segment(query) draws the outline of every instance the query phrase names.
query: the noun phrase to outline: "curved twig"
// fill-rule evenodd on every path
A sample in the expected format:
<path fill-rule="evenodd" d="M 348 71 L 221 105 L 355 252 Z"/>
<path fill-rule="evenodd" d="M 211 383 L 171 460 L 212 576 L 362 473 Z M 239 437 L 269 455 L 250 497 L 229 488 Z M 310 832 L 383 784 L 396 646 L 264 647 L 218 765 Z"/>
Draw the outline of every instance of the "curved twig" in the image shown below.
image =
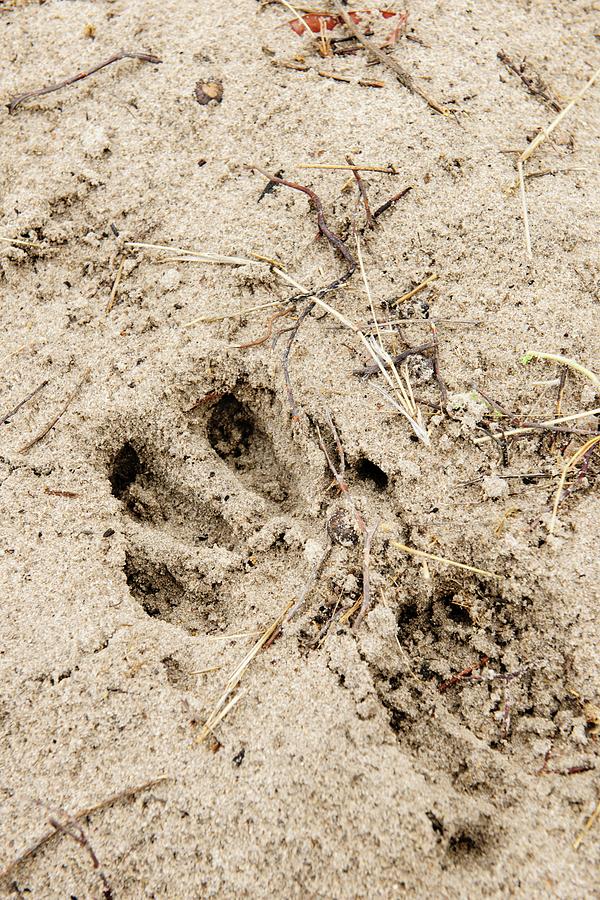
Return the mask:
<path fill-rule="evenodd" d="M 9 113 L 13 113 L 16 108 L 25 101 L 51 93 L 84 79 L 104 68 L 122 59 L 137 59 L 156 64 L 162 63 L 162 60 L 155 56 L 147 53 L 134 51 L 122 51 L 115 54 L 108 59 L 88 70 L 81 72 L 58 83 L 53 84 L 46 87 L 21 94 L 12 98 L 7 105 Z"/>

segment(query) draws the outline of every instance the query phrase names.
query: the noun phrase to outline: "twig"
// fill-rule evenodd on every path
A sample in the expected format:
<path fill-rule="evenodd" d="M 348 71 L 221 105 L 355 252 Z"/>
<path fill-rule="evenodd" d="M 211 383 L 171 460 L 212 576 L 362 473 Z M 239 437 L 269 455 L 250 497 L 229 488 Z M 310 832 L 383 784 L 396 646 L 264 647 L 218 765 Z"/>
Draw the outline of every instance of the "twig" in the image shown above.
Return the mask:
<path fill-rule="evenodd" d="M 112 900 L 113 894 L 108 879 L 101 866 L 98 858 L 92 846 L 86 833 L 81 825 L 77 820 L 64 810 L 60 810 L 60 814 L 66 819 L 66 824 L 51 816 L 48 821 L 56 831 L 70 837 L 84 849 L 88 852 L 94 869 L 98 870 L 98 875 L 103 885 L 103 897 L 107 900 Z"/>
<path fill-rule="evenodd" d="M 279 318 L 285 317 L 291 314 L 291 309 L 287 308 L 277 311 L 270 316 L 267 323 L 267 330 L 263 336 L 255 340 L 234 346 L 238 349 L 247 349 L 259 346 L 263 344 L 271 338 L 274 324 L 275 321 Z"/>
<path fill-rule="evenodd" d="M 298 419 L 298 411 L 295 401 L 289 373 L 289 360 L 293 344 L 303 321 L 310 314 L 318 300 L 330 292 L 338 288 L 352 277 L 357 267 L 357 263 L 345 242 L 329 228 L 325 219 L 322 202 L 314 191 L 306 186 L 273 176 L 253 164 L 249 169 L 259 172 L 271 182 L 305 193 L 316 210 L 319 232 L 324 235 L 333 248 L 339 252 L 346 262 L 348 267 L 345 273 L 326 286 L 314 292 L 306 290 L 286 300 L 289 305 L 305 299 L 309 300 L 291 330 L 282 357 L 282 362 L 288 400 L 291 410 L 293 419 Z M 280 275 L 290 281 L 294 281 L 279 271 Z"/>
<path fill-rule="evenodd" d="M 271 183 L 278 184 L 305 193 L 309 198 L 317 213 L 317 222 L 320 233 L 324 235 L 332 246 L 341 254 L 348 264 L 349 269 L 344 278 L 345 281 L 352 275 L 356 268 L 357 263 L 344 241 L 328 227 L 325 219 L 322 202 L 316 193 L 309 187 L 271 175 L 258 166 L 250 165 L 250 169 L 258 172 L 268 179 Z"/>
<path fill-rule="evenodd" d="M 331 164 L 321 163 L 319 164 L 299 164 L 297 168 L 325 170 L 368 171 L 381 173 L 391 175 L 398 175 L 401 173 L 392 165 L 382 166 L 363 164 Z"/>
<path fill-rule="evenodd" d="M 313 588 L 332 550 L 332 542 L 328 539 L 327 543 L 321 555 L 314 565 L 309 577 L 303 588 L 297 601 L 286 614 L 285 619 L 286 622 L 290 621 L 300 610 L 303 606 L 310 592 Z"/>
<path fill-rule="evenodd" d="M 549 137 L 570 111 L 582 98 L 589 89 L 593 86 L 600 75 L 600 68 L 598 68 L 586 83 L 568 104 L 562 110 L 551 123 L 536 136 L 522 153 L 520 157 L 522 162 L 527 161 L 539 146 Z M 336 4 L 339 1 L 335 0 Z"/>
<path fill-rule="evenodd" d="M 117 295 L 117 291 L 120 283 L 125 260 L 125 256 L 123 256 L 120 262 L 115 278 L 109 299 L 105 311 L 107 315 L 110 312 L 115 304 Z"/>
<path fill-rule="evenodd" d="M 600 435 L 591 438 L 568 459 L 562 471 L 553 506 L 551 519 L 549 526 L 549 532 L 553 534 L 556 523 L 558 514 L 558 508 L 563 495 L 563 490 L 569 471 L 583 458 L 597 446 L 600 445 Z"/>
<path fill-rule="evenodd" d="M 84 819 L 96 812 L 104 809 L 121 800 L 132 797 L 146 789 L 169 780 L 167 776 L 163 776 L 124 790 L 110 796 L 104 800 L 91 806 L 85 807 L 73 815 L 75 820 Z M 0 872 L 0 880 L 8 877 L 18 865 L 32 857 L 39 849 L 60 833 L 54 829 L 45 834 L 20 854 Z"/>
<path fill-rule="evenodd" d="M 61 417 L 66 411 L 79 392 L 84 383 L 92 370 L 88 368 L 72 392 L 68 396 L 63 405 L 49 423 L 18 451 L 20 454 L 24 454 L 45 437 L 57 423 Z"/>
<path fill-rule="evenodd" d="M 371 548 L 373 539 L 379 527 L 381 521 L 378 517 L 372 526 L 368 527 L 364 535 L 363 558 L 363 601 L 358 615 L 353 625 L 354 629 L 358 628 L 360 624 L 368 612 L 371 604 L 370 565 Z"/>
<path fill-rule="evenodd" d="M 436 380 L 440 394 L 442 408 L 447 412 L 448 402 L 448 394 L 445 382 L 441 373 L 441 366 L 438 340 L 437 335 L 437 331 L 435 323 L 431 322 L 431 329 L 434 342 L 433 360 L 434 372 L 434 376 Z"/>
<path fill-rule="evenodd" d="M 479 662 L 468 667 L 455 674 L 445 681 L 438 684 L 438 691 L 443 694 L 448 688 L 453 686 L 463 679 L 471 675 L 475 670 L 483 668 L 489 660 L 489 656 L 482 656 Z"/>
<path fill-rule="evenodd" d="M 543 80 L 539 74 L 535 73 L 529 74 L 526 70 L 526 60 L 517 63 L 510 58 L 504 51 L 500 50 L 497 54 L 498 59 L 511 71 L 518 76 L 530 94 L 540 98 L 550 105 L 557 112 L 561 112 L 562 105 L 546 83 Z"/>
<path fill-rule="evenodd" d="M 555 416 L 560 416 L 562 409 L 562 403 L 567 379 L 568 367 L 563 364 L 561 368 L 560 373 L 555 411 Z"/>
<path fill-rule="evenodd" d="M 352 79 L 348 76 L 345 76 L 338 73 L 330 72 L 320 70 L 316 73 L 321 77 L 329 78 L 336 81 L 347 83 L 352 83 Z"/>
<path fill-rule="evenodd" d="M 9 113 L 13 113 L 16 108 L 25 101 L 57 91 L 63 88 L 88 77 L 102 69 L 122 59 L 137 59 L 155 64 L 159 64 L 163 61 L 154 55 L 141 52 L 130 51 L 123 51 L 113 55 L 108 59 L 86 71 L 80 72 L 73 76 L 62 81 L 43 88 L 31 91 L 12 98 L 7 105 Z"/>
<path fill-rule="evenodd" d="M 18 410 L 28 402 L 49 383 L 48 380 L 45 380 L 39 385 L 13 408 L 0 419 L 0 425 L 5 423 L 15 415 Z"/>
<path fill-rule="evenodd" d="M 364 535 L 367 530 L 366 524 L 358 508 L 346 482 L 345 475 L 346 462 L 344 448 L 332 418 L 328 410 L 325 410 L 324 415 L 327 423 L 332 433 L 335 442 L 339 460 L 337 469 L 332 461 L 318 425 L 316 424 L 319 445 L 326 458 L 326 460 L 341 493 L 347 497 L 353 511 L 355 519 L 360 530 Z"/>
<path fill-rule="evenodd" d="M 345 157 L 349 165 L 353 167 L 352 171 L 358 187 L 359 192 L 361 196 L 365 210 L 367 225 L 371 228 L 373 228 L 375 224 L 371 210 L 365 185 L 358 169 L 354 167 L 354 164 L 350 156 Z"/>
<path fill-rule="evenodd" d="M 257 200 L 257 203 L 261 202 L 263 198 L 276 189 L 277 185 L 273 182 L 269 181 L 265 186 L 261 192 Z M 283 177 L 284 171 L 282 168 L 275 173 L 277 178 Z"/>
<path fill-rule="evenodd" d="M 375 210 L 373 214 L 373 218 L 376 219 L 385 212 L 399 200 L 412 190 L 412 186 L 408 186 L 390 198 Z"/>
<path fill-rule="evenodd" d="M 384 65 L 394 72 L 401 84 L 413 93 L 421 97 L 435 111 L 445 116 L 449 115 L 448 110 L 441 105 L 414 82 L 413 78 L 391 57 L 381 50 L 360 31 L 345 8 L 339 0 L 333 0 L 334 7 L 343 20 L 346 26 L 356 39 L 374 56 Z"/>
<path fill-rule="evenodd" d="M 391 358 L 393 365 L 397 366 L 413 355 L 420 355 L 429 350 L 434 349 L 435 344 L 430 342 L 416 347 L 405 350 Z M 354 369 L 352 374 L 367 377 L 381 372 L 380 364 L 364 365 L 362 368 Z M 383 365 L 388 365 L 387 361 L 383 361 Z"/>

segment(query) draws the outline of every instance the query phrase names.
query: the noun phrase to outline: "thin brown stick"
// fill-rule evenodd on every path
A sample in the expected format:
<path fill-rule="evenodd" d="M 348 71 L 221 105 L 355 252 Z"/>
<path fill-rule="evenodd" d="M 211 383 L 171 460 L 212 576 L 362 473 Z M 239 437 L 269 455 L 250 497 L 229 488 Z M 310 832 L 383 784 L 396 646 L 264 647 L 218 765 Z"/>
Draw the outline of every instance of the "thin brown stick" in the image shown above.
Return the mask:
<path fill-rule="evenodd" d="M 82 377 L 57 413 L 45 427 L 40 431 L 29 441 L 18 450 L 19 454 L 24 454 L 45 437 L 54 427 L 78 394 L 92 370 L 88 368 Z"/>
<path fill-rule="evenodd" d="M 375 210 L 373 214 L 373 218 L 376 219 L 385 212 L 398 201 L 402 198 L 409 192 L 412 190 L 412 186 L 408 186 L 401 191 L 390 198 Z"/>
<path fill-rule="evenodd" d="M 370 568 L 370 562 L 372 542 L 375 535 L 379 527 L 381 521 L 378 517 L 372 526 L 368 527 L 364 535 L 363 558 L 363 601 L 358 615 L 353 626 L 354 629 L 358 628 L 364 618 L 370 609 L 371 601 Z"/>
<path fill-rule="evenodd" d="M 123 799 L 127 799 L 134 796 L 144 790 L 169 780 L 166 775 L 116 793 L 96 804 L 83 808 L 72 817 L 77 820 L 86 818 L 96 812 L 104 809 Z M 17 866 L 31 858 L 39 849 L 60 833 L 54 829 L 45 834 L 20 854 L 0 872 L 0 880 L 7 878 Z"/>
<path fill-rule="evenodd" d="M 5 423 L 10 419 L 27 403 L 49 383 L 48 380 L 45 380 L 39 385 L 13 408 L 0 419 L 0 425 Z"/>
<path fill-rule="evenodd" d="M 435 343 L 430 342 L 416 347 L 405 350 L 393 357 L 389 363 L 384 361 L 383 364 L 388 367 L 392 365 L 398 366 L 411 356 L 416 355 L 420 355 L 435 348 Z M 353 374 L 366 377 L 377 374 L 381 372 L 381 367 L 376 364 L 364 366 L 361 368 L 353 370 Z"/>
<path fill-rule="evenodd" d="M 465 678 L 469 677 L 473 672 L 484 667 L 489 660 L 489 657 L 483 656 L 478 663 L 476 663 L 462 670 L 438 685 L 438 691 L 443 694 L 449 687 L 453 686 Z"/>
<path fill-rule="evenodd" d="M 282 310 L 279 310 L 269 317 L 267 324 L 267 329 L 265 333 L 262 337 L 252 341 L 244 343 L 240 345 L 236 345 L 237 349 L 247 349 L 260 346 L 268 341 L 272 335 L 274 323 L 277 319 L 288 316 L 292 311 L 289 307 Z"/>
<path fill-rule="evenodd" d="M 560 417 L 562 410 L 562 404 L 568 373 L 568 366 L 562 365 L 560 373 L 555 412 L 555 417 Z"/>
<path fill-rule="evenodd" d="M 396 176 L 401 173 L 392 165 L 382 166 L 364 164 L 354 165 L 320 163 L 315 164 L 299 164 L 298 168 L 322 170 L 342 170 L 351 171 L 355 170 L 363 172 L 365 171 L 374 172 Z"/>
<path fill-rule="evenodd" d="M 266 172 L 261 168 L 255 165 L 250 165 L 250 169 L 258 172 L 268 179 L 271 183 L 281 185 L 305 193 L 309 198 L 317 213 L 317 222 L 320 233 L 324 235 L 331 245 L 341 254 L 348 264 L 350 272 L 346 274 L 345 279 L 349 278 L 351 274 L 355 271 L 357 263 L 344 241 L 328 227 L 325 219 L 322 201 L 312 189 L 306 186 L 277 177 Z"/>
<path fill-rule="evenodd" d="M 377 80 L 363 79 L 359 79 L 357 83 L 361 86 L 377 88 L 384 88 L 387 84 L 383 81 Z"/>
<path fill-rule="evenodd" d="M 73 76 L 62 81 L 43 88 L 24 93 L 12 98 L 7 105 L 9 113 L 13 113 L 17 107 L 25 101 L 51 93 L 84 79 L 104 68 L 122 59 L 136 59 L 156 64 L 162 63 L 162 60 L 155 56 L 147 53 L 134 51 L 122 51 L 115 54 L 108 59 L 88 70 L 80 72 Z"/>
<path fill-rule="evenodd" d="M 373 229 L 375 225 L 372 213 L 371 211 L 365 184 L 358 169 L 354 167 L 354 164 L 350 156 L 346 156 L 347 163 L 352 167 L 352 171 L 357 184 L 358 188 L 364 207 L 368 226 Z"/>
<path fill-rule="evenodd" d="M 293 420 L 299 420 L 299 414 L 294 395 L 289 370 L 289 361 L 292 347 L 302 323 L 306 317 L 310 314 L 316 305 L 313 300 L 304 307 L 292 329 L 282 356 L 282 364 L 287 396 Z"/>
<path fill-rule="evenodd" d="M 497 58 L 512 72 L 518 76 L 530 94 L 541 99 L 552 107 L 557 112 L 562 111 L 562 104 L 537 72 L 527 72 L 527 64 L 525 59 L 518 63 L 511 59 L 504 51 L 500 50 L 497 54 Z"/>
<path fill-rule="evenodd" d="M 411 75 L 406 72 L 394 59 L 381 50 L 361 32 L 353 21 L 348 12 L 339 0 L 333 0 L 334 7 L 343 20 L 346 26 L 356 39 L 374 56 L 384 65 L 394 72 L 401 84 L 411 92 L 421 97 L 435 111 L 445 116 L 449 115 L 448 110 L 440 104 L 415 83 Z"/>
<path fill-rule="evenodd" d="M 296 615 L 303 606 L 308 595 L 314 586 L 332 550 L 332 544 L 329 538 L 323 552 L 313 567 L 308 579 L 303 588 L 297 601 L 286 614 L 284 621 L 288 622 Z"/>
<path fill-rule="evenodd" d="M 435 323 L 431 322 L 431 329 L 434 342 L 433 358 L 434 372 L 434 376 L 436 380 L 440 394 L 442 408 L 447 411 L 448 403 L 448 394 L 445 382 L 441 373 L 441 365 L 437 332 Z"/>
<path fill-rule="evenodd" d="M 126 256 L 123 256 L 118 267 L 109 299 L 105 311 L 106 314 L 110 313 L 116 302 L 117 298 L 117 293 L 121 279 Z"/>
<path fill-rule="evenodd" d="M 250 169 L 258 172 L 268 179 L 270 183 L 277 184 L 305 193 L 316 210 L 319 232 L 324 235 L 333 248 L 339 252 L 348 265 L 346 272 L 325 287 L 315 291 L 303 292 L 288 299 L 288 304 L 297 303 L 302 300 L 309 300 L 291 330 L 282 358 L 282 362 L 287 395 L 293 419 L 298 419 L 299 415 L 294 396 L 289 371 L 289 360 L 292 347 L 302 323 L 315 307 L 315 300 L 309 298 L 321 298 L 339 287 L 351 278 L 357 267 L 357 262 L 344 241 L 328 227 L 325 217 L 322 202 L 316 193 L 309 187 L 271 175 L 255 165 L 250 165 Z"/>
<path fill-rule="evenodd" d="M 350 77 L 341 75 L 337 73 L 319 70 L 317 74 L 321 77 L 329 78 L 336 81 L 347 83 L 352 83 L 352 79 Z"/>
<path fill-rule="evenodd" d="M 93 868 L 97 870 L 98 874 L 103 886 L 103 897 L 107 900 L 113 900 L 113 894 L 108 879 L 101 866 L 98 858 L 93 848 L 85 831 L 81 825 L 77 820 L 64 810 L 59 810 L 60 814 L 64 817 L 66 823 L 60 821 L 55 817 L 51 816 L 48 821 L 58 833 L 62 833 L 71 838 L 84 849 L 86 850 L 92 862 Z"/>

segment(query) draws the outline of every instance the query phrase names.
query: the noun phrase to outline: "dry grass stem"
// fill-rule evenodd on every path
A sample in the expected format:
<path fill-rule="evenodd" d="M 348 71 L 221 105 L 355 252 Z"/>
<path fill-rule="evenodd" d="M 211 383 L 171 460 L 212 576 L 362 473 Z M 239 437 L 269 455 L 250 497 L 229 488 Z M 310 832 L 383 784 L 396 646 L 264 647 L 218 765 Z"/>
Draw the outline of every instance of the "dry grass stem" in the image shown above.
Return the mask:
<path fill-rule="evenodd" d="M 232 673 L 221 696 L 210 713 L 200 734 L 196 739 L 196 743 L 202 743 L 212 732 L 214 728 L 227 714 L 239 700 L 242 696 L 242 692 L 233 695 L 243 676 L 253 660 L 260 651 L 278 631 L 287 614 L 289 607 L 285 609 L 263 633 L 260 638 L 247 653 Z"/>
<path fill-rule="evenodd" d="M 440 562 L 476 574 L 491 578 L 500 578 L 499 575 L 490 571 L 481 569 L 441 556 L 416 549 L 403 544 L 394 540 L 390 540 L 390 545 L 410 555 L 423 559 Z"/>
<path fill-rule="evenodd" d="M 394 306 L 396 306 L 410 299 L 419 293 L 429 285 L 440 277 L 436 274 L 432 274 L 414 288 L 392 301 Z"/>
<path fill-rule="evenodd" d="M 593 372 L 575 360 L 558 354 L 534 351 L 527 351 L 520 361 L 524 364 L 528 364 L 531 360 L 536 359 L 551 361 L 570 368 L 589 380 L 596 388 L 600 389 L 600 378 Z"/>
<path fill-rule="evenodd" d="M 367 38 L 354 22 L 346 9 L 339 0 L 332 0 L 334 8 L 343 21 L 350 32 L 379 62 L 394 72 L 401 84 L 411 92 L 421 97 L 434 110 L 444 116 L 449 116 L 448 110 L 440 104 L 419 86 L 415 83 L 413 78 L 390 56 L 380 49 L 377 45 Z"/>
<path fill-rule="evenodd" d="M 125 257 L 122 257 L 116 275 L 108 302 L 106 308 L 106 315 L 110 312 L 114 306 L 116 301 L 117 293 L 121 278 L 125 261 Z"/>
<path fill-rule="evenodd" d="M 0 242 L 6 243 L 10 245 L 14 245 L 18 247 L 31 248 L 41 250 L 45 248 L 41 244 L 23 239 L 11 238 L 3 236 L 0 236 Z"/>
<path fill-rule="evenodd" d="M 228 313 L 220 313 L 215 311 L 193 319 L 183 324 L 182 327 L 190 327 L 200 323 L 211 323 L 225 320 L 231 318 L 243 317 L 250 313 L 274 307 L 281 306 L 281 301 L 276 300 Z"/>
<path fill-rule="evenodd" d="M 165 251 L 176 255 L 168 257 L 168 261 L 202 262 L 209 264 L 241 265 L 256 264 L 258 260 L 245 257 L 223 255 L 202 251 L 197 251 L 193 249 L 186 249 L 173 246 L 140 242 L 125 242 L 124 246 L 136 249 L 145 249 Z"/>
<path fill-rule="evenodd" d="M 360 339 L 369 355 L 377 366 L 393 393 L 389 393 L 378 385 L 372 386 L 381 393 L 390 404 L 408 420 L 415 433 L 426 446 L 430 446 L 430 439 L 422 420 L 422 415 L 415 402 L 411 387 L 407 368 L 403 367 L 401 375 L 398 371 L 391 356 L 373 336 L 368 336 L 347 317 L 319 297 L 312 295 L 314 303 L 337 319 L 344 326 L 355 333 Z M 307 290 L 287 273 L 277 272 L 281 278 L 300 290 Z M 393 380 L 385 368 L 390 367 L 393 374 Z M 393 395 L 399 393 L 400 399 Z M 370 292 L 366 283 L 366 291 Z M 372 311 L 375 319 L 373 307 Z"/>
<path fill-rule="evenodd" d="M 535 423 L 535 427 L 527 426 L 505 430 L 502 433 L 504 437 L 535 433 L 541 429 L 573 421 L 577 421 L 592 416 L 600 415 L 600 407 L 594 409 Z M 482 437 L 473 439 L 473 443 L 479 445 L 490 441 L 494 439 L 490 434 Z"/>
<path fill-rule="evenodd" d="M 594 810 L 588 818 L 583 827 L 578 834 L 573 843 L 573 850 L 577 851 L 588 833 L 600 817 L 600 800 L 599 800 Z"/>
<path fill-rule="evenodd" d="M 530 228 L 528 210 L 526 198 L 523 162 L 520 158 L 517 161 L 517 167 L 519 188 L 522 208 L 522 213 L 525 232 L 527 258 L 531 260 L 533 256 L 532 251 L 531 233 Z"/>
<path fill-rule="evenodd" d="M 561 501 L 564 488 L 568 474 L 586 454 L 590 453 L 596 446 L 600 444 L 600 434 L 590 439 L 575 452 L 568 460 L 563 468 L 555 497 L 549 528 L 549 532 L 553 533 L 555 528 L 558 514 L 558 508 Z"/>
<path fill-rule="evenodd" d="M 600 75 L 600 68 L 598 68 L 583 87 L 567 105 L 558 114 L 551 123 L 538 134 L 519 155 L 517 162 L 517 168 L 525 231 L 526 245 L 528 259 L 532 259 L 532 249 L 531 236 L 525 191 L 524 170 L 524 164 L 550 135 L 563 120 L 573 107 L 579 102 L 589 89 L 593 86 Z"/>
<path fill-rule="evenodd" d="M 520 160 L 523 162 L 530 158 L 537 148 L 547 139 L 575 105 L 579 102 L 591 87 L 593 86 L 600 75 L 600 68 L 598 68 L 583 87 L 546 128 L 531 141 L 526 149 L 521 153 Z"/>

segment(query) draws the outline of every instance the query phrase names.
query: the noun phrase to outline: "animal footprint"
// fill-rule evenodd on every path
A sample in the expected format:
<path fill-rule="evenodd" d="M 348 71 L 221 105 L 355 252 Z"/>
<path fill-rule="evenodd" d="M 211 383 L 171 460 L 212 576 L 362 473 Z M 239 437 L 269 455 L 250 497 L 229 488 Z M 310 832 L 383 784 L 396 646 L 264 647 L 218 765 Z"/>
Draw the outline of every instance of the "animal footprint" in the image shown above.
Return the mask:
<path fill-rule="evenodd" d="M 285 534 L 298 531 L 298 521 L 306 511 L 302 498 L 315 495 L 309 484 L 298 487 L 298 470 L 286 462 L 299 454 L 278 415 L 268 415 L 273 403 L 268 391 L 244 388 L 217 396 L 211 406 L 202 406 L 187 417 L 164 416 L 149 429 L 143 418 L 128 425 L 126 439 L 112 455 L 108 476 L 113 495 L 121 501 L 127 542 L 125 573 L 131 593 L 147 614 L 183 628 L 193 635 L 226 629 L 231 621 L 238 623 L 255 608 L 261 582 L 271 581 L 292 542 Z"/>

